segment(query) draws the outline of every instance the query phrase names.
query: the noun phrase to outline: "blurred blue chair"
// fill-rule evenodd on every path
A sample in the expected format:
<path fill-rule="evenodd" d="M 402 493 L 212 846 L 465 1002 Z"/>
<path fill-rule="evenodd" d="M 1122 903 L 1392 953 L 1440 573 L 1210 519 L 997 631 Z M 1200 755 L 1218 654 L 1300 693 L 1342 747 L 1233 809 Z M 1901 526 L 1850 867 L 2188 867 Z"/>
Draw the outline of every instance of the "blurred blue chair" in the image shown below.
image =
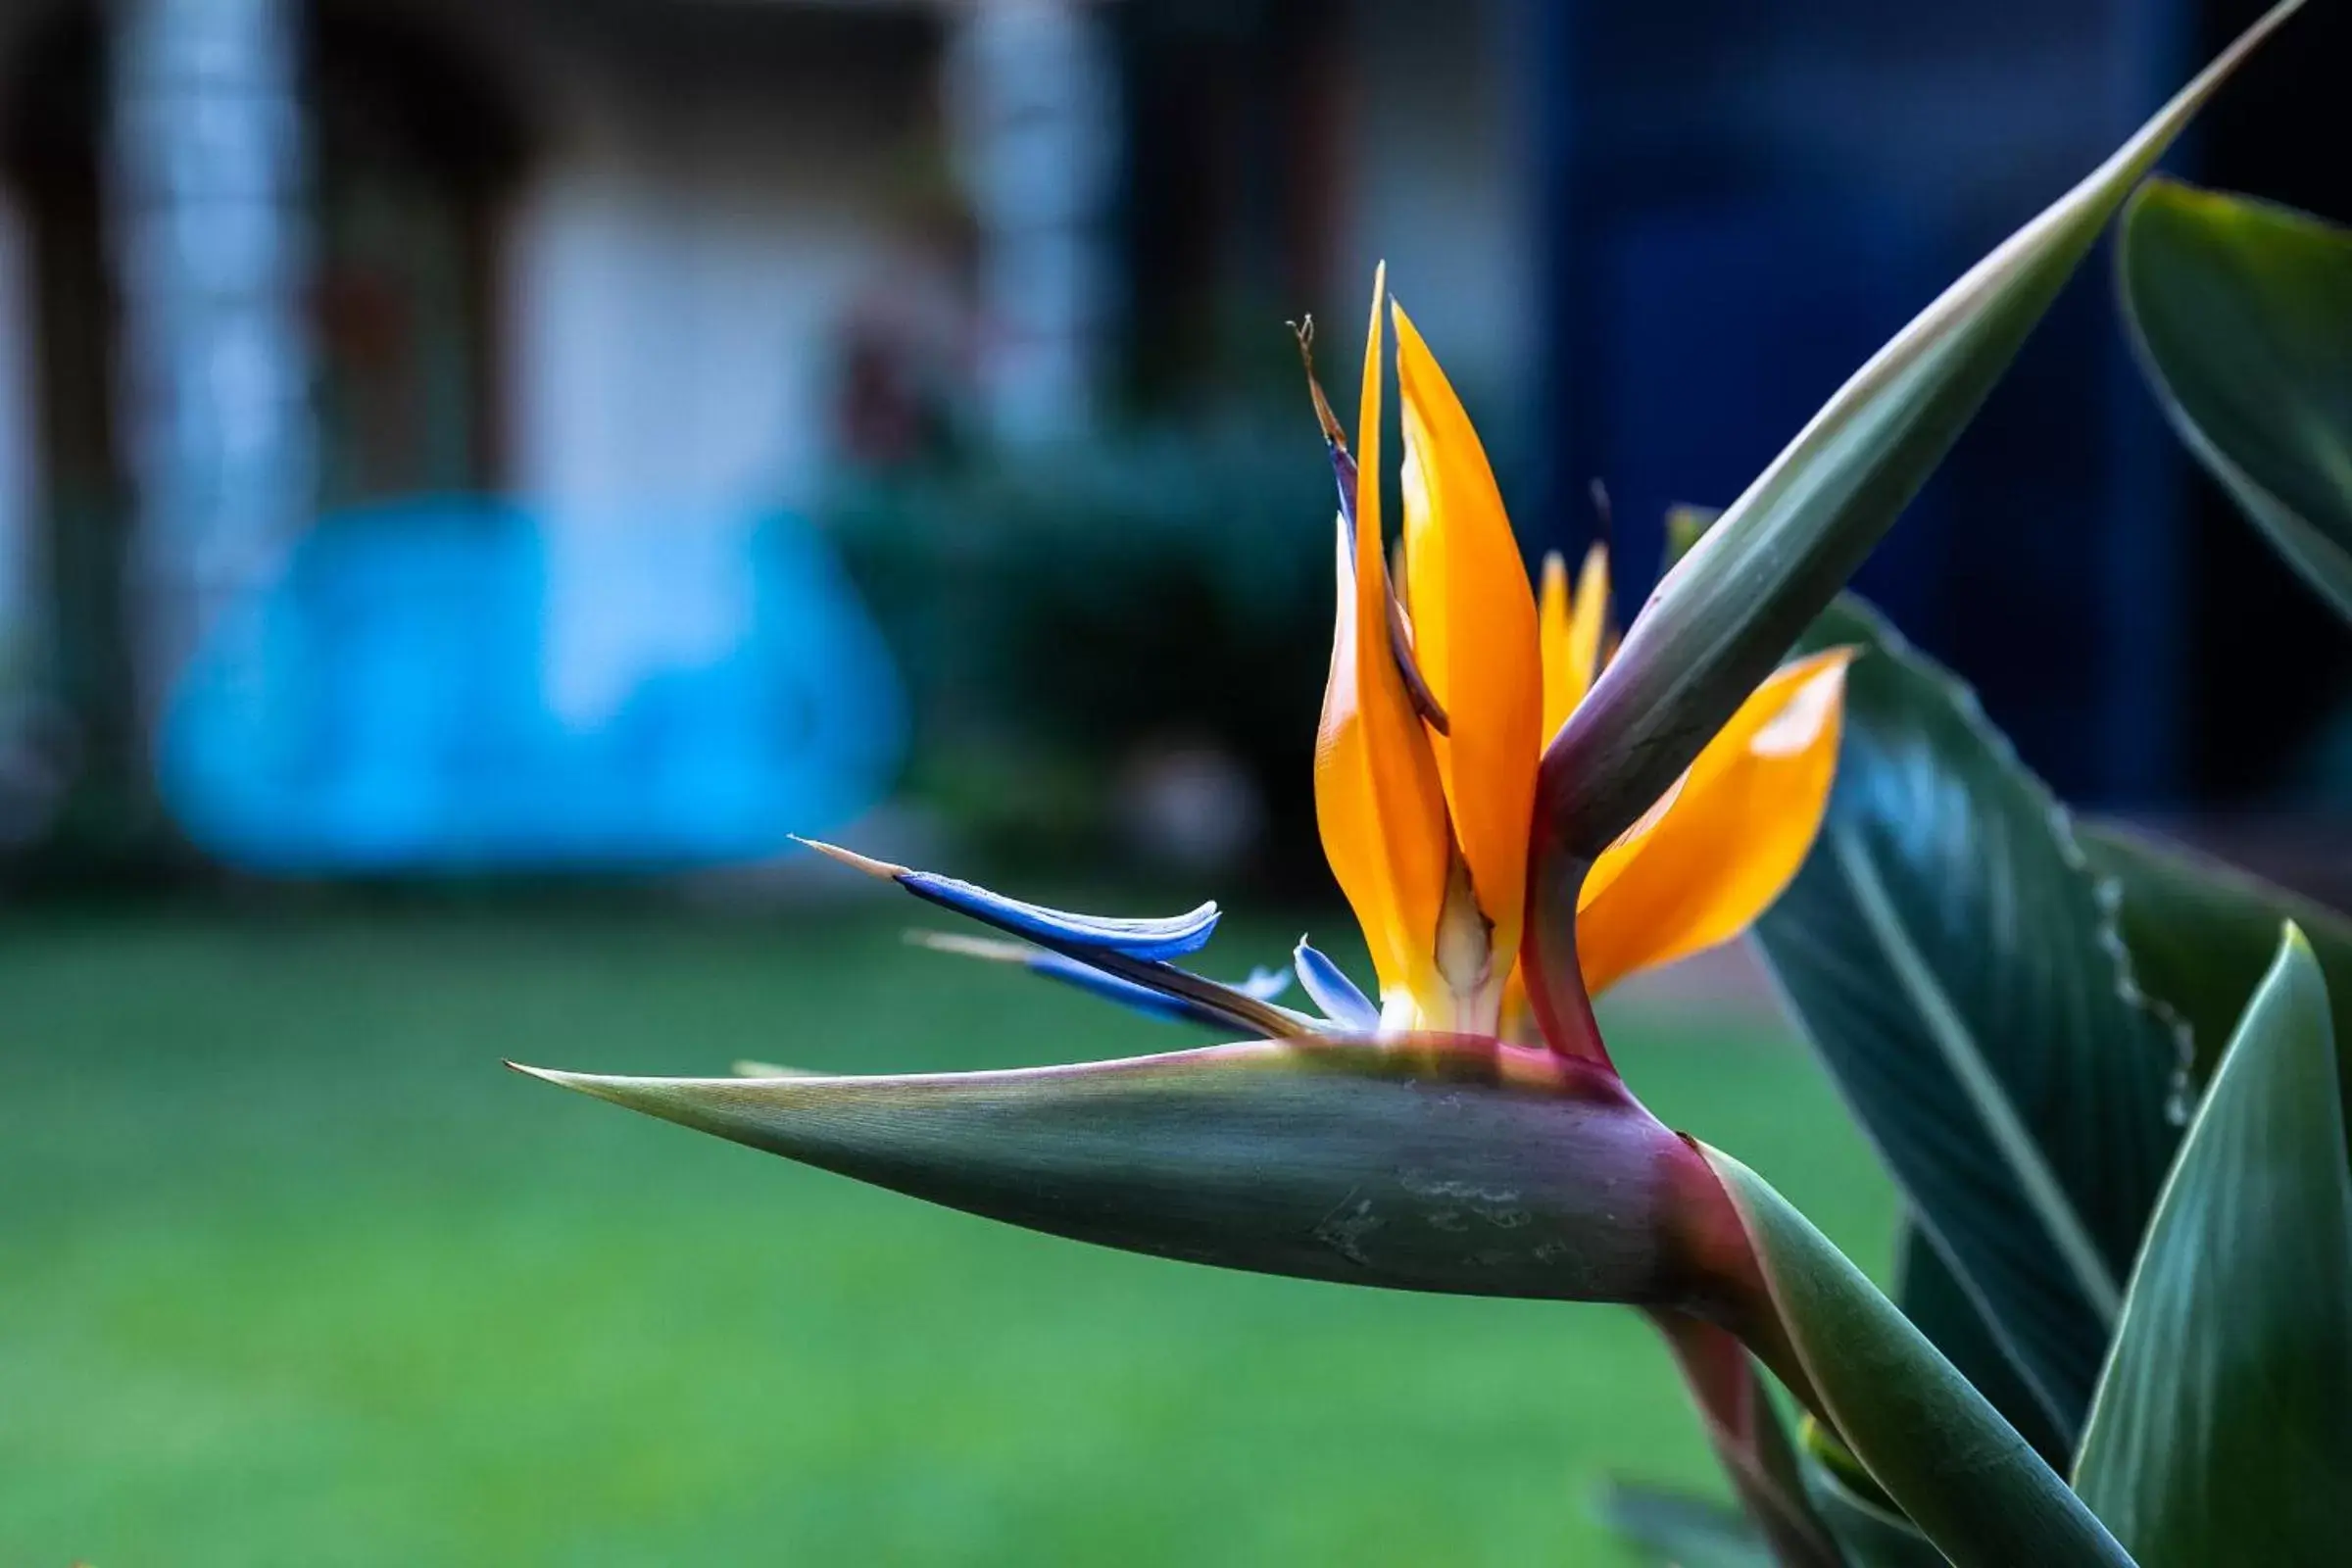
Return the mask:
<path fill-rule="evenodd" d="M 179 681 L 161 726 L 157 768 L 166 805 L 198 847 L 241 868 L 284 874 L 485 872 L 655 868 L 745 861 L 777 853 L 789 832 L 822 832 L 868 808 L 891 784 L 905 748 L 906 701 L 886 650 L 822 540 L 790 516 L 690 526 L 671 516 L 557 524 L 497 502 L 436 499 L 324 517 L 293 550 L 281 573 L 220 617 Z"/>

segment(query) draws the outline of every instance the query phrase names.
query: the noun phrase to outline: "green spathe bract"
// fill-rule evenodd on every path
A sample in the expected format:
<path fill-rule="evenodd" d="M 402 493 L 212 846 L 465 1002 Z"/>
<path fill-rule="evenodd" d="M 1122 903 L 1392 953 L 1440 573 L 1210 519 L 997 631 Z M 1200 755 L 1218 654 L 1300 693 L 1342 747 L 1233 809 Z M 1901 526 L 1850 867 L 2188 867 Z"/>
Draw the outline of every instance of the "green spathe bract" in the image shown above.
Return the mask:
<path fill-rule="evenodd" d="M 2124 222 L 2120 256 L 2121 292 L 2142 356 L 2177 430 L 2292 566 L 2343 615 L 2352 618 L 2352 232 L 2289 208 L 2156 179 L 2135 195 Z"/>
<path fill-rule="evenodd" d="M 2352 1194 L 2328 989 L 2309 943 L 2290 925 L 2222 1061 L 2155 1212 L 2078 1463 L 2076 1487 L 2148 1568 L 2199 1568 L 2218 1563 L 2313 1564 L 2343 1559 L 2345 1479 L 2352 1476 Z"/>
<path fill-rule="evenodd" d="M 1720 1308 L 1743 1251 L 1704 1163 L 1602 1071 L 1483 1042 L 1427 1039 L 1251 1043 L 1064 1067 L 913 1076 L 668 1079 L 537 1074 L 631 1108 L 950 1206 L 1088 1242 L 1217 1265 L 1349 1283 L 1450 1293 Z"/>

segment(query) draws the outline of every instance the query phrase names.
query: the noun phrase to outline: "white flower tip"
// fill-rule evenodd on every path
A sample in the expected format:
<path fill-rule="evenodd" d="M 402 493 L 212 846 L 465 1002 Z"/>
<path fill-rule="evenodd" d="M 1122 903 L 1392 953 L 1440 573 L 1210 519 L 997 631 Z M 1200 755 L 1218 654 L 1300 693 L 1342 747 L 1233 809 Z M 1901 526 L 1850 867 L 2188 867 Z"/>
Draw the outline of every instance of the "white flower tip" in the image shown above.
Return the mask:
<path fill-rule="evenodd" d="M 789 836 L 793 841 L 849 867 L 881 879 L 892 880 L 910 874 L 908 867 L 862 855 L 839 846 L 795 834 Z"/>

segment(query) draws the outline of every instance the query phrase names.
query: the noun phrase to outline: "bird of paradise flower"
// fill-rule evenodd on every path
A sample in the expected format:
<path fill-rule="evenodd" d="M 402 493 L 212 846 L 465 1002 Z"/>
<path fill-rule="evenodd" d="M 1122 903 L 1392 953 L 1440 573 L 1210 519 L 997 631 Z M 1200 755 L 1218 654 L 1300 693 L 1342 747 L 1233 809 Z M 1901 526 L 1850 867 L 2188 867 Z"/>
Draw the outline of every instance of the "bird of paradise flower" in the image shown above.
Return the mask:
<path fill-rule="evenodd" d="M 1734 1484 L 1781 1561 L 1843 1561 L 1812 1506 L 1755 1363 L 1774 1375 L 1953 1562 L 2130 1561 L 2083 1501 L 1829 1242 L 1740 1161 L 1666 1128 L 1627 1088 L 1601 1041 L 1591 999 L 1626 976 L 1737 936 L 1775 899 L 1813 844 L 1836 769 L 1849 654 L 1782 659 L 1924 482 L 2130 191 L 2211 94 L 2301 0 L 2281 0 L 2100 166 L 1959 279 L 1850 379 L 1663 579 L 1613 648 L 1606 555 L 1589 556 L 1573 590 L 1558 561 L 1534 590 L 1472 422 L 1412 323 L 1376 276 L 1353 451 L 1318 390 L 1314 399 L 1338 483 L 1338 612 L 1313 773 L 1320 838 L 1372 956 L 1370 991 L 1302 941 L 1291 965 L 1313 1010 L 1285 1006 L 1280 974 L 1226 985 L 1181 965 L 1214 931 L 1216 906 L 1155 920 L 1071 914 L 826 845 L 823 852 L 1013 940 L 945 939 L 1240 1038 L 1193 1051 L 1022 1070 L 873 1076 L 613 1077 L 519 1069 L 650 1114 L 965 1210 L 1081 1240 L 1219 1266 L 1398 1289 L 1634 1304 L 1665 1333 Z M 1392 583 L 1380 513 L 1384 324 L 1394 324 L 1401 407 L 1401 565 Z"/>
<path fill-rule="evenodd" d="M 1427 1031 L 1546 1048 L 1566 1056 L 1607 1060 L 1585 1002 L 1627 976 L 1739 937 L 1800 867 L 1823 816 L 1837 759 L 1847 649 L 1797 659 L 1771 675 L 1651 808 L 1594 861 L 1578 896 L 1576 975 L 1551 974 L 1552 956 L 1521 953 L 1538 767 L 1544 745 L 1574 714 L 1614 644 L 1606 546 L 1591 549 L 1572 592 L 1561 557 L 1546 558 L 1539 603 L 1482 444 L 1463 406 L 1408 316 L 1386 295 L 1385 270 L 1377 278 L 1362 379 L 1359 462 L 1310 371 L 1310 386 L 1338 484 L 1337 614 L 1313 774 L 1319 830 L 1328 861 L 1358 921 L 1377 978 L 1370 994 L 1303 939 L 1292 963 L 1314 1016 L 1274 1004 L 1287 977 L 1263 969 L 1240 986 L 1219 985 L 1170 962 L 1207 943 L 1219 913 L 1212 904 L 1167 920 L 1104 920 L 1054 911 L 821 843 L 821 853 L 1028 941 L 1021 946 L 926 935 L 926 946 L 1029 965 L 1145 1008 L 1275 1039 L 1324 1031 L 1374 1042 Z M 1403 432 L 1401 582 L 1391 584 L 1379 496 L 1384 313 L 1395 322 Z"/>

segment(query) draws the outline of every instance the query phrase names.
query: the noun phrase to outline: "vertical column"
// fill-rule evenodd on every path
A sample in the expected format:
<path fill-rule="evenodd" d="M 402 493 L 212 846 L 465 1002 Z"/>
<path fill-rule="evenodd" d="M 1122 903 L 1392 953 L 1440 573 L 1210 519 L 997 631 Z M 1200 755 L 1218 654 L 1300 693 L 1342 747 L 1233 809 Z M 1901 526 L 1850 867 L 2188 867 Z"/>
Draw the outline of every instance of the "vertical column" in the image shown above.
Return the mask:
<path fill-rule="evenodd" d="M 151 726 L 171 683 L 221 609 L 266 574 L 310 515 L 318 463 L 310 398 L 310 348 L 303 317 L 306 154 L 296 79 L 296 0 L 116 0 L 107 219 L 122 299 L 121 430 L 133 506 L 126 586 L 140 702 Z"/>
<path fill-rule="evenodd" d="M 977 228 L 980 314 L 977 372 L 990 432 L 1006 445 L 1032 447 L 1084 435 L 1093 415 L 1111 286 L 1105 229 L 1118 163 L 1114 66 L 1102 24 L 1087 0 L 975 0 L 962 13 L 950 46 L 947 82 L 950 132 Z"/>

